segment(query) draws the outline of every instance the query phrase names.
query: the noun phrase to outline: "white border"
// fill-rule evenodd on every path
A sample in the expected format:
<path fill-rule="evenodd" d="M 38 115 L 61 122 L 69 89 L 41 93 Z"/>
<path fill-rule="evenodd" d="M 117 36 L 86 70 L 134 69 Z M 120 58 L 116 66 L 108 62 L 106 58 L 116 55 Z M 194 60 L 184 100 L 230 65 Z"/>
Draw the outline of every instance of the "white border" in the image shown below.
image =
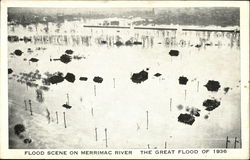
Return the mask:
<path fill-rule="evenodd" d="M 182 158 L 189 159 L 248 159 L 249 157 L 249 85 L 249 1 L 183 1 L 111 1 L 64 1 L 4 1 L 1 2 L 1 65 L 0 69 L 1 85 L 0 100 L 1 104 L 0 113 L 0 158 L 23 158 L 27 159 L 48 158 L 54 158 L 58 159 L 62 158 L 66 159 L 68 158 L 101 159 L 107 158 L 111 159 L 115 158 L 152 159 L 173 159 L 171 158 L 180 159 Z M 28 156 L 24 156 L 24 149 L 8 149 L 8 99 L 7 58 L 7 7 L 45 7 L 68 8 L 72 8 L 76 7 L 79 8 L 92 7 L 96 8 L 101 7 L 105 8 L 114 7 L 240 7 L 240 26 L 241 38 L 240 36 L 241 47 L 240 51 L 241 55 L 241 111 L 242 143 L 242 149 L 227 149 L 227 154 L 213 154 L 210 152 L 214 149 L 209 149 L 210 153 L 206 154 L 188 155 L 178 154 L 158 155 L 154 154 L 150 155 L 141 155 L 139 149 L 133 150 L 133 156 L 122 156 L 124 155 L 116 156 L 115 155 L 109 156 L 80 156 Z M 46 149 L 42 150 L 46 152 L 52 150 Z M 199 148 L 199 152 L 203 151 Z"/>

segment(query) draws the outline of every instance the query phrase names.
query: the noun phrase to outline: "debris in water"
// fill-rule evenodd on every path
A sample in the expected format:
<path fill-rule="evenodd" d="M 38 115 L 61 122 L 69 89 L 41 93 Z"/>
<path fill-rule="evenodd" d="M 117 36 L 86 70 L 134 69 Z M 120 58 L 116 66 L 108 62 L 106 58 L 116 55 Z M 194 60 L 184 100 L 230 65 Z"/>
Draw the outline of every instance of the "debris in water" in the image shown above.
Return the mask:
<path fill-rule="evenodd" d="M 200 44 L 195 45 L 196 48 L 199 48 L 203 45 Z"/>
<path fill-rule="evenodd" d="M 119 47 L 120 46 L 124 44 L 120 41 L 118 41 L 114 44 Z"/>
<path fill-rule="evenodd" d="M 208 119 L 209 117 L 210 116 L 206 115 L 205 114 L 204 119 Z"/>
<path fill-rule="evenodd" d="M 190 111 L 190 114 L 195 116 L 198 117 L 200 116 L 200 112 L 199 114 L 200 110 L 197 108 L 192 107 Z"/>
<path fill-rule="evenodd" d="M 22 141 L 26 144 L 32 143 L 31 142 L 33 141 L 29 138 L 27 138 Z"/>
<path fill-rule="evenodd" d="M 12 72 L 14 71 L 10 68 L 8 68 L 8 74 L 14 73 Z"/>
<path fill-rule="evenodd" d="M 125 42 L 126 47 L 127 46 L 130 46 L 134 44 L 129 40 Z"/>
<path fill-rule="evenodd" d="M 192 125 L 194 122 L 195 121 L 195 117 L 190 114 L 180 114 L 178 118 L 178 121 L 186 124 Z"/>
<path fill-rule="evenodd" d="M 30 47 L 29 49 L 28 47 L 27 52 L 32 53 L 33 52 Z"/>
<path fill-rule="evenodd" d="M 65 53 L 68 54 L 73 54 L 74 51 L 70 49 L 71 50 L 66 50 Z"/>
<path fill-rule="evenodd" d="M 64 54 L 60 57 L 60 61 L 66 64 L 70 62 L 72 58 L 72 57 L 66 54 Z"/>
<path fill-rule="evenodd" d="M 157 73 L 153 76 L 158 77 L 159 77 L 163 74 Z"/>
<path fill-rule="evenodd" d="M 83 81 L 87 81 L 88 78 L 86 77 L 80 77 L 79 80 Z"/>
<path fill-rule="evenodd" d="M 32 58 L 28 61 L 34 62 L 38 62 L 40 60 L 36 58 Z"/>
<path fill-rule="evenodd" d="M 186 85 L 188 81 L 188 79 L 189 78 L 183 76 L 179 77 L 179 84 L 184 85 Z"/>
<path fill-rule="evenodd" d="M 170 50 L 169 54 L 171 55 L 169 56 L 178 56 L 179 55 L 179 51 L 177 50 Z"/>
<path fill-rule="evenodd" d="M 37 97 L 36 95 L 36 100 L 41 103 L 44 102 L 44 98 L 43 93 L 41 89 L 36 89 L 36 93 Z"/>
<path fill-rule="evenodd" d="M 16 135 L 18 135 L 26 130 L 25 129 L 25 128 L 23 124 L 17 124 L 16 126 L 15 124 L 14 130 Z"/>
<path fill-rule="evenodd" d="M 102 44 L 107 44 L 107 41 L 102 40 L 101 43 Z"/>
<path fill-rule="evenodd" d="M 177 107 L 178 110 L 182 110 L 183 109 L 183 105 L 179 104 Z"/>
<path fill-rule="evenodd" d="M 136 41 L 135 40 L 134 45 L 142 45 L 142 42 Z"/>
<path fill-rule="evenodd" d="M 85 57 L 81 57 L 81 56 L 76 55 L 72 57 L 74 58 L 73 59 L 79 60 L 83 58 L 85 59 Z"/>
<path fill-rule="evenodd" d="M 208 91 L 216 91 L 214 92 L 219 91 L 217 90 L 221 87 L 219 82 L 218 81 L 210 80 L 209 80 L 205 86 L 206 87 Z"/>
<path fill-rule="evenodd" d="M 65 77 L 65 79 L 69 82 L 73 83 L 75 80 L 75 75 L 71 73 L 67 73 Z"/>
<path fill-rule="evenodd" d="M 224 90 L 224 94 L 225 94 L 229 91 L 230 87 L 225 87 Z"/>
<path fill-rule="evenodd" d="M 148 79 L 148 72 L 147 72 L 143 70 L 144 71 L 142 71 L 138 73 L 133 73 L 132 78 L 131 76 L 131 80 L 135 83 L 140 83 Z"/>
<path fill-rule="evenodd" d="M 216 108 L 220 105 L 220 101 L 218 101 L 215 99 L 208 99 L 203 102 L 203 106 L 207 107 L 206 108 L 205 110 L 210 111 L 214 110 Z"/>
<path fill-rule="evenodd" d="M 18 56 L 21 56 L 23 52 L 20 50 L 18 49 L 14 51 L 14 54 Z"/>
<path fill-rule="evenodd" d="M 98 77 L 94 77 L 93 81 L 97 83 L 102 83 L 103 79 L 102 77 L 96 76 Z"/>
<path fill-rule="evenodd" d="M 49 87 L 45 86 L 40 86 L 40 89 L 46 91 L 50 90 L 49 89 Z"/>
<path fill-rule="evenodd" d="M 67 104 L 63 104 L 62 106 L 67 109 L 69 109 L 73 107 Z"/>
<path fill-rule="evenodd" d="M 212 42 L 208 43 L 205 43 L 205 46 L 211 46 L 212 44 Z"/>

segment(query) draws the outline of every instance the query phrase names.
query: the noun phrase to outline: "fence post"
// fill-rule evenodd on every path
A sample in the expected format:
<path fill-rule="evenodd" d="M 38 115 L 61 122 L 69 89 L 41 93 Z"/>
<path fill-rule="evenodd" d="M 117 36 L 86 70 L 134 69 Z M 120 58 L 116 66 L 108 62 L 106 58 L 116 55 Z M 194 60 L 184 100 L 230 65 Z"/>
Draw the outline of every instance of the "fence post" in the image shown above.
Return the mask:
<path fill-rule="evenodd" d="M 95 128 L 95 135 L 96 141 L 98 141 L 97 134 L 97 128 Z"/>
<path fill-rule="evenodd" d="M 106 145 L 106 149 L 108 147 L 107 136 L 107 128 L 105 128 L 105 137 Z"/>
<path fill-rule="evenodd" d="M 149 111 L 146 111 L 147 121 L 147 128 L 146 129 L 148 130 L 149 123 L 148 112 Z"/>
<path fill-rule="evenodd" d="M 228 148 L 228 144 L 230 141 L 229 142 L 228 137 L 227 135 L 226 142 L 226 148 Z"/>
<path fill-rule="evenodd" d="M 172 107 L 172 98 L 170 98 L 170 112 L 172 110 L 171 105 Z"/>
<path fill-rule="evenodd" d="M 197 83 L 197 92 L 199 92 L 199 80 Z"/>
<path fill-rule="evenodd" d="M 66 123 L 65 111 L 64 113 L 63 111 L 64 118 L 64 122 L 65 128 L 67 128 Z"/>
<path fill-rule="evenodd" d="M 57 125 L 58 123 L 58 112 L 56 110 L 56 115 Z"/>
<path fill-rule="evenodd" d="M 94 85 L 94 94 L 96 97 L 96 85 Z"/>
<path fill-rule="evenodd" d="M 32 111 L 31 100 L 29 100 L 30 110 L 31 115 L 33 115 Z"/>
<path fill-rule="evenodd" d="M 115 88 L 115 78 L 113 78 L 113 88 Z"/>
<path fill-rule="evenodd" d="M 27 111 L 27 107 L 26 100 L 24 100 L 25 108 L 26 112 Z"/>

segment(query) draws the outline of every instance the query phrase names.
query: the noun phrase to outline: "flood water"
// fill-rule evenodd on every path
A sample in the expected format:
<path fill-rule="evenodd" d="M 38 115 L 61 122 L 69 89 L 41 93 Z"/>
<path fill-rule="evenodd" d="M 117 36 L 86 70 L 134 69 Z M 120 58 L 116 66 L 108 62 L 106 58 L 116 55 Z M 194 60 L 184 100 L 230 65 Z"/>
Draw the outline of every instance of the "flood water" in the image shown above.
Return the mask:
<path fill-rule="evenodd" d="M 240 34 L 235 32 L 180 31 L 108 28 L 94 28 L 82 27 L 87 21 L 70 21 L 58 24 L 54 23 L 31 25 L 26 26 L 18 25 L 8 25 L 8 36 L 19 36 L 18 42 L 8 42 L 8 68 L 12 69 L 13 73 L 9 74 L 8 88 L 9 92 L 9 128 L 10 148 L 47 148 L 51 149 L 62 148 L 67 149 L 90 148 L 108 148 L 112 149 L 133 148 L 225 148 L 226 137 L 233 141 L 235 137 L 241 140 L 240 111 Z M 75 74 L 75 81 L 72 83 L 65 80 L 61 83 L 48 85 L 44 83 L 44 79 L 49 78 L 45 75 L 57 73 L 62 72 L 64 77 L 68 73 Z M 200 116 L 196 117 L 192 125 L 179 122 L 178 115 L 188 113 L 187 108 L 198 107 Z M 33 140 L 30 144 L 24 144 L 22 140 L 14 134 L 14 126 L 21 123 L 25 126 L 24 136 Z M 148 72 L 148 78 L 144 82 L 134 83 L 131 79 L 132 73 L 138 73 L 143 70 Z M 202 103 L 208 99 L 216 99 L 221 102 L 218 107 L 211 111 L 206 110 Z M 205 86 L 209 80 L 218 81 L 221 86 L 217 92 L 211 92 Z M 59 60 L 66 50 L 73 50 L 70 63 L 64 63 Z M 22 74 L 31 72 L 30 77 L 35 73 L 40 74 L 42 78 L 36 78 L 32 81 Z M 180 85 L 178 79 L 184 75 L 188 80 L 186 85 Z M 179 56 L 169 56 L 170 50 L 179 50 Z M 104 80 L 100 84 L 93 81 L 94 77 L 100 77 Z M 18 49 L 24 53 L 20 56 L 12 54 Z M 26 85 L 28 81 L 37 85 L 33 87 Z M 31 100 L 32 110 L 31 116 L 28 101 Z M 61 105 L 68 104 L 73 108 L 67 109 Z M 30 62 L 30 58 L 37 58 L 38 62 Z M 131 43 L 141 42 L 141 44 L 132 44 L 126 43 L 129 39 Z M 37 99 L 37 90 L 43 96 Z M 87 77 L 86 81 L 79 80 L 80 77 Z M 226 94 L 224 90 L 226 86 L 230 88 Z M 47 91 L 40 88 L 42 86 L 48 87 Z M 234 148 L 233 143 L 229 143 L 229 148 Z M 29 109 L 25 110 L 25 99 Z M 26 37 L 31 41 L 19 40 Z M 159 77 L 153 76 L 157 73 L 161 73 Z M 118 40 L 123 45 L 117 45 Z M 237 144 L 238 149 L 241 144 Z"/>

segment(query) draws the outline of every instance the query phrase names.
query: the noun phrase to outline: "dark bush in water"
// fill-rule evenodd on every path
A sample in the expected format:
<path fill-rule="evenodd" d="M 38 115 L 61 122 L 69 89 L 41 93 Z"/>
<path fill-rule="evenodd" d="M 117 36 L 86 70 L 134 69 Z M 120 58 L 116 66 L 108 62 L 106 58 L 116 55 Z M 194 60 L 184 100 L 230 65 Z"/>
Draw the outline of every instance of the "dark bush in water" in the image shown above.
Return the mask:
<path fill-rule="evenodd" d="M 229 91 L 230 87 L 225 87 L 224 90 L 224 94 L 225 94 Z"/>
<path fill-rule="evenodd" d="M 34 62 L 38 62 L 39 60 L 36 58 L 32 58 L 28 61 Z"/>
<path fill-rule="evenodd" d="M 33 141 L 29 138 L 27 138 L 22 141 L 26 144 L 32 143 L 31 142 Z"/>
<path fill-rule="evenodd" d="M 127 46 L 130 46 L 134 44 L 129 40 L 125 42 L 126 47 Z"/>
<path fill-rule="evenodd" d="M 17 36 L 8 36 L 8 41 L 11 42 L 18 42 L 19 41 L 19 37 Z"/>
<path fill-rule="evenodd" d="M 16 126 L 15 124 L 14 131 L 16 135 L 18 135 L 26 130 L 25 129 L 25 128 L 23 124 L 17 124 Z"/>
<path fill-rule="evenodd" d="M 216 91 L 214 92 L 219 91 L 217 90 L 221 87 L 219 82 L 217 81 L 209 80 L 205 86 L 206 87 L 208 91 Z"/>
<path fill-rule="evenodd" d="M 83 81 L 87 81 L 88 78 L 86 77 L 80 77 L 79 80 Z"/>
<path fill-rule="evenodd" d="M 65 79 L 69 82 L 73 83 L 75 80 L 75 75 L 71 73 L 67 73 L 65 77 Z"/>
<path fill-rule="evenodd" d="M 66 50 L 65 53 L 68 54 L 73 54 L 74 51 L 72 50 Z"/>
<path fill-rule="evenodd" d="M 153 76 L 158 77 L 159 77 L 163 74 L 157 73 Z"/>
<path fill-rule="evenodd" d="M 14 71 L 10 68 L 8 68 L 8 74 L 14 73 L 12 72 Z"/>
<path fill-rule="evenodd" d="M 24 36 L 24 40 L 23 38 L 24 42 L 31 42 L 31 38 L 27 37 Z"/>
<path fill-rule="evenodd" d="M 131 80 L 135 83 L 140 83 L 148 79 L 148 72 L 147 72 L 143 70 L 144 71 L 138 72 L 140 73 L 135 73 L 132 75 Z"/>
<path fill-rule="evenodd" d="M 179 51 L 177 50 L 170 50 L 169 54 L 171 55 L 169 56 L 178 56 L 179 55 Z"/>
<path fill-rule="evenodd" d="M 50 77 L 49 80 L 50 83 L 55 84 L 59 83 L 64 81 L 64 77 L 57 75 Z"/>
<path fill-rule="evenodd" d="M 195 117 L 190 114 L 180 114 L 178 118 L 178 121 L 186 124 L 192 125 L 194 122 L 195 121 Z"/>
<path fill-rule="evenodd" d="M 203 106 L 207 107 L 206 108 L 205 110 L 210 111 L 214 110 L 216 108 L 220 105 L 220 101 L 218 101 L 214 99 L 208 99 L 203 102 Z"/>
<path fill-rule="evenodd" d="M 21 56 L 23 52 L 20 50 L 18 49 L 14 51 L 14 54 L 18 56 Z"/>
<path fill-rule="evenodd" d="M 29 80 L 27 83 L 26 81 L 26 85 L 30 87 L 38 87 L 38 84 L 30 82 Z"/>
<path fill-rule="evenodd" d="M 94 77 L 93 81 L 97 83 L 102 83 L 103 80 L 104 79 L 98 76 L 96 77 Z"/>
<path fill-rule="evenodd" d="M 118 41 L 114 44 L 117 46 L 122 46 L 124 44 L 120 41 Z"/>
<path fill-rule="evenodd" d="M 178 81 L 179 79 L 179 84 L 184 85 L 186 85 L 188 81 L 188 78 L 183 76 L 179 77 Z"/>
<path fill-rule="evenodd" d="M 60 61 L 67 64 L 68 63 L 71 61 L 72 57 L 66 54 L 64 54 L 60 57 Z"/>

